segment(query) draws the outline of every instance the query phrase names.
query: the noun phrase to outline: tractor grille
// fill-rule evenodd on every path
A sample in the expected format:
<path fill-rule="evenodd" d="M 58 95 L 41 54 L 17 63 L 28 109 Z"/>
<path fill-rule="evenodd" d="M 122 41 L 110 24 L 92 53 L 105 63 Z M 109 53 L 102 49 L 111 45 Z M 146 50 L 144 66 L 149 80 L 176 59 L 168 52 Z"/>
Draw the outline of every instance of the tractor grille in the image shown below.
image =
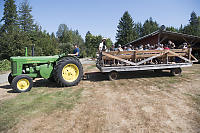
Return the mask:
<path fill-rule="evenodd" d="M 17 73 L 17 63 L 15 62 L 11 62 L 12 70 L 12 71 L 13 74 Z"/>

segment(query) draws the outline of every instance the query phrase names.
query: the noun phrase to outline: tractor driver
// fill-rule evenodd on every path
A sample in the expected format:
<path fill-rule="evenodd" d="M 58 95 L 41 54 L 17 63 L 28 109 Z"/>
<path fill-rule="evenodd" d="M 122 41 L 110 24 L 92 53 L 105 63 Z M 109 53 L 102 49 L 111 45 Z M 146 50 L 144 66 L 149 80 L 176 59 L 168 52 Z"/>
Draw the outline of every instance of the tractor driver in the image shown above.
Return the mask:
<path fill-rule="evenodd" d="M 67 55 L 79 57 L 80 53 L 80 49 L 79 49 L 77 44 L 75 44 L 74 47 L 73 54 L 69 54 Z"/>

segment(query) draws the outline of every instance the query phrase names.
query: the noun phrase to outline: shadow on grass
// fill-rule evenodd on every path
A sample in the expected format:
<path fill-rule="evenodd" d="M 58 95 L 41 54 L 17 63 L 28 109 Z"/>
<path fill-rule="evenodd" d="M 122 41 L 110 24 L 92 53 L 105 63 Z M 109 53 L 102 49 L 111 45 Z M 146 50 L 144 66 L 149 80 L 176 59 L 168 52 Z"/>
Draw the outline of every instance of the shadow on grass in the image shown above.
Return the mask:
<path fill-rule="evenodd" d="M 36 80 L 33 84 L 33 87 L 46 87 L 50 88 L 54 87 L 58 87 L 57 83 L 52 81 L 50 81 L 46 79 L 38 79 L 40 80 Z"/>
<path fill-rule="evenodd" d="M 35 80 L 33 83 L 33 87 L 46 87 L 50 88 L 54 87 L 58 87 L 59 86 L 55 83 L 57 82 L 53 82 L 45 79 L 37 79 L 39 80 Z M 11 85 L 7 84 L 5 85 L 0 85 L 0 89 L 6 89 L 7 91 L 7 93 L 17 93 L 13 90 L 12 89 Z"/>
<path fill-rule="evenodd" d="M 161 72 L 147 71 L 136 71 L 132 72 L 119 72 L 118 74 L 118 78 L 117 80 L 123 79 L 127 79 L 142 78 L 146 78 L 161 77 L 171 77 L 171 74 L 169 72 L 165 71 Z M 108 73 L 96 72 L 91 72 L 89 73 L 85 73 L 83 81 L 84 80 L 86 80 L 95 82 L 109 80 L 108 77 Z"/>
<path fill-rule="evenodd" d="M 124 79 L 128 79 L 141 78 L 145 78 L 162 77 L 169 77 L 172 75 L 169 72 L 165 71 L 158 73 L 151 71 L 136 71 L 132 72 L 120 72 L 118 75 L 118 79 L 116 80 Z M 88 72 L 90 73 L 85 73 L 83 80 L 85 80 L 95 82 L 105 81 L 109 80 L 108 77 L 108 73 L 96 72 Z M 59 87 L 56 82 L 53 82 L 46 79 L 37 79 L 39 80 L 35 80 L 33 84 L 33 87 L 42 87 L 53 88 L 57 88 Z M 11 85 L 2 85 L 0 88 L 5 89 L 10 89 L 6 92 L 11 93 L 15 93 L 15 91 L 11 90 Z"/>
<path fill-rule="evenodd" d="M 5 89 L 11 89 L 11 85 L 1 85 L 0 88 Z"/>

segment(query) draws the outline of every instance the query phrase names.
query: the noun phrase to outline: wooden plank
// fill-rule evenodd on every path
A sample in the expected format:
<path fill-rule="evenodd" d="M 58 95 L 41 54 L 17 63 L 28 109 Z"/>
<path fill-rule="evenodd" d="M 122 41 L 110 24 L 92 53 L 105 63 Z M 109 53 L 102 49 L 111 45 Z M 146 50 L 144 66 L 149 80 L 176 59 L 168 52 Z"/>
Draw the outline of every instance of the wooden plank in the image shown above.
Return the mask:
<path fill-rule="evenodd" d="M 184 57 L 172 51 L 168 50 L 168 52 L 184 60 L 188 62 L 192 62 L 191 61 Z"/>
<path fill-rule="evenodd" d="M 109 53 L 102 52 L 102 55 L 108 56 L 108 57 L 119 60 L 120 61 L 127 63 L 127 64 L 136 65 L 136 63 L 123 59 L 119 58 L 119 57 L 108 54 Z"/>
<path fill-rule="evenodd" d="M 194 62 L 198 62 L 198 58 L 197 60 L 191 53 L 191 57 L 196 61 L 191 61 Z"/>
<path fill-rule="evenodd" d="M 124 54 L 133 54 L 136 50 L 131 50 L 133 51 L 116 51 L 104 52 L 112 55 L 117 54 L 115 55 Z M 137 50 L 137 52 L 138 53 L 159 53 L 165 51 L 167 50 L 165 50 Z M 171 51 L 176 52 L 188 52 L 188 49 L 170 49 Z"/>
<path fill-rule="evenodd" d="M 140 54 L 142 53 L 138 54 L 139 53 L 129 55 L 112 55 L 123 59 L 138 59 L 147 58 L 158 55 L 159 54 L 163 54 L 163 52 L 160 53 L 150 53 L 146 54 L 148 53 L 144 54 Z M 114 59 L 107 56 L 103 56 L 102 59 L 105 60 L 111 60 Z M 179 54 L 181 56 L 185 56 L 188 54 L 184 52 L 185 53 L 176 53 Z M 169 52 L 168 57 L 174 57 L 175 55 L 171 53 L 170 54 Z"/>
<path fill-rule="evenodd" d="M 146 54 L 142 55 L 137 55 L 137 59 L 142 58 L 146 58 L 158 55 L 156 54 Z M 179 53 L 179 55 L 184 56 L 186 56 L 186 53 Z M 168 53 L 168 57 L 173 57 L 174 55 L 170 53 L 169 55 Z M 162 52 L 161 54 L 163 54 Z"/>
<path fill-rule="evenodd" d="M 186 49 L 170 49 L 170 51 L 172 51 L 176 53 L 181 52 L 189 53 L 188 52 L 188 48 Z"/>
<path fill-rule="evenodd" d="M 113 55 L 113 56 L 124 59 L 132 59 L 133 55 Z M 107 56 L 103 56 L 102 59 L 105 60 L 111 60 L 114 59 Z"/>
<path fill-rule="evenodd" d="M 188 57 L 190 61 L 191 59 L 191 55 L 192 49 L 190 48 L 188 49 L 189 53 L 188 51 Z"/>
<path fill-rule="evenodd" d="M 142 64 L 148 61 L 163 55 L 164 54 L 160 54 L 153 56 L 149 58 L 143 60 L 135 64 L 138 65 Z"/>
<path fill-rule="evenodd" d="M 133 54 L 135 52 L 133 51 L 111 51 L 109 52 L 105 52 L 105 53 L 113 55 L 117 55 L 126 54 Z"/>
<path fill-rule="evenodd" d="M 138 50 L 137 53 L 160 53 L 164 51 L 165 50 Z"/>
<path fill-rule="evenodd" d="M 187 53 L 190 53 L 190 49 L 174 49 L 170 50 L 156 50 L 140 51 L 120 51 L 122 52 L 117 51 L 107 52 L 102 52 L 104 53 L 102 59 L 105 60 L 114 60 L 116 59 L 121 61 L 132 65 L 137 65 L 133 62 L 127 60 L 133 59 L 131 60 L 136 62 L 136 59 L 141 59 L 148 58 L 150 59 L 155 57 L 158 58 L 158 57 L 161 58 L 157 55 L 162 55 L 168 53 L 167 57 L 174 57 L 176 56 L 188 62 L 191 62 L 189 58 L 189 60 L 183 56 L 186 56 L 191 57 L 187 55 L 189 54 Z M 147 60 L 149 59 L 144 59 Z"/>

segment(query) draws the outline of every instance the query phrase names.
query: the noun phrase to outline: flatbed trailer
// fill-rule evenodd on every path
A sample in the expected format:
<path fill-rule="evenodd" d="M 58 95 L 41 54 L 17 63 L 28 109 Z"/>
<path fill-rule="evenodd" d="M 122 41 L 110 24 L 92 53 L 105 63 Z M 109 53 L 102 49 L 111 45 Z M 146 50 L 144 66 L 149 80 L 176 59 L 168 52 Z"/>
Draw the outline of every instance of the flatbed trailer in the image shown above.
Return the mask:
<path fill-rule="evenodd" d="M 175 76 L 176 75 L 180 75 L 182 71 L 181 68 L 184 67 L 191 67 L 193 63 L 194 62 L 198 62 L 198 60 L 191 54 L 192 50 L 191 48 L 186 48 L 188 49 L 182 49 L 162 50 L 143 50 L 139 51 L 135 50 L 131 51 L 120 51 L 102 52 L 100 53 L 98 58 L 97 59 L 96 67 L 102 72 L 104 73 L 108 73 L 109 79 L 113 80 L 117 79 L 118 75 L 118 72 L 136 71 L 145 70 L 153 70 L 156 72 L 164 70 L 170 70 L 171 74 Z"/>

